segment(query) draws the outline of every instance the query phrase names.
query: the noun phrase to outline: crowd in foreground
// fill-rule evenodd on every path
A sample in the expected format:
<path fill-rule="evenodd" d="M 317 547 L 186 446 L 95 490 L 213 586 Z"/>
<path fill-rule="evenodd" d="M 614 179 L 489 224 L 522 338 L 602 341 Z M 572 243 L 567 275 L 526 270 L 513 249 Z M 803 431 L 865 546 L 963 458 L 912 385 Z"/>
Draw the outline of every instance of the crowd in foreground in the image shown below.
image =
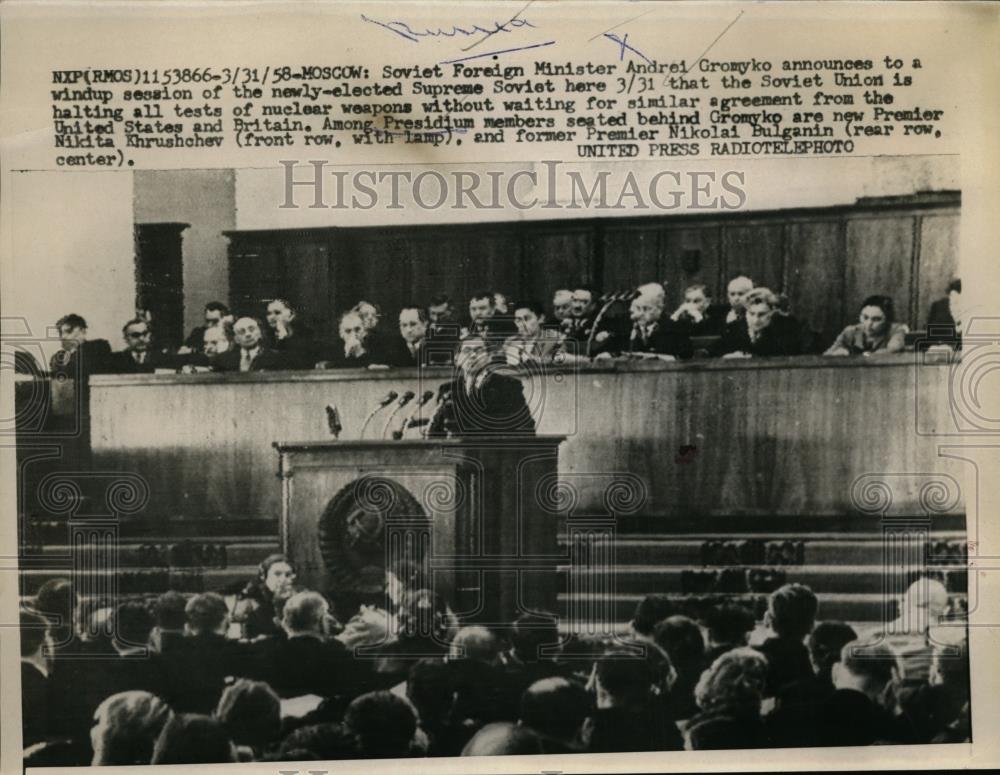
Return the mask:
<path fill-rule="evenodd" d="M 275 554 L 261 564 L 259 576 L 229 600 L 215 592 L 186 596 L 171 591 L 149 601 L 129 600 L 113 608 L 79 603 L 68 580 L 48 581 L 21 615 L 23 719 L 26 764 L 37 766 L 162 764 L 596 752 L 656 751 L 955 742 L 969 741 L 969 672 L 965 640 L 938 641 L 932 634 L 948 603 L 943 585 L 927 578 L 916 581 L 903 597 L 899 622 L 862 636 L 847 622 L 817 621 L 818 600 L 808 587 L 791 583 L 771 593 L 765 618 L 766 636 L 749 645 L 758 623 L 747 609 L 729 603 L 715 606 L 699 621 L 677 613 L 675 600 L 651 594 L 638 605 L 628 636 L 560 637 L 554 616 L 527 613 L 501 629 L 459 622 L 442 598 L 415 584 L 421 569 L 404 561 L 388 571 L 384 603 L 361 607 L 340 625 L 325 595 L 295 587 L 293 568 L 285 557 Z"/>
<path fill-rule="evenodd" d="M 498 358 L 512 365 L 541 364 L 617 359 L 683 360 L 696 356 L 735 358 L 823 354 L 832 356 L 871 355 L 901 352 L 908 347 L 909 328 L 897 319 L 892 297 L 874 294 L 860 302 L 856 321 L 845 327 L 833 342 L 825 342 L 793 312 L 787 299 L 741 275 L 728 282 L 726 303 L 715 303 L 706 284 L 687 286 L 681 304 L 670 311 L 665 285 L 652 281 L 630 291 L 603 295 L 589 285 L 556 291 L 549 307 L 536 300 L 512 300 L 502 293 L 484 290 L 472 296 L 463 312 L 446 296 L 436 296 L 426 304 L 405 305 L 391 326 L 383 325 L 381 309 L 363 300 L 340 315 L 335 339 L 316 334 L 305 321 L 309 314 L 287 298 L 273 298 L 263 310 L 232 311 L 224 302 L 212 301 L 204 307 L 204 324 L 192 330 L 182 347 L 170 347 L 158 340 L 155 323 L 144 309 L 122 327 L 124 348 L 114 352 L 106 339 L 88 340 L 86 319 L 75 313 L 57 320 L 62 347 L 49 361 L 52 373 L 151 373 L 159 371 L 249 371 L 342 368 L 416 367 L 450 365 L 457 343 L 473 335 L 487 340 Z M 934 303 L 927 318 L 929 347 L 960 347 L 962 327 L 961 282 L 955 279 L 948 287 L 948 296 Z"/>

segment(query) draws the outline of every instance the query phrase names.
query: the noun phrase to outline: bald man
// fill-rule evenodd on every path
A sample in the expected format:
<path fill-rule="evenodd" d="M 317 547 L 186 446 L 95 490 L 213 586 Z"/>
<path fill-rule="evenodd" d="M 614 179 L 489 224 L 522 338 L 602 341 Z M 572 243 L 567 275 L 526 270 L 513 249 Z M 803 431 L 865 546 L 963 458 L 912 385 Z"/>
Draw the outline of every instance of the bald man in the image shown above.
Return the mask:
<path fill-rule="evenodd" d="M 597 358 L 601 359 L 612 357 L 669 361 L 690 358 L 692 353 L 690 341 L 683 330 L 663 314 L 666 297 L 664 285 L 658 283 L 647 283 L 636 288 L 637 296 L 630 304 L 631 329 L 626 336 L 616 337 Z"/>
<path fill-rule="evenodd" d="M 263 329 L 259 321 L 252 317 L 245 316 L 236 320 L 233 326 L 234 341 L 237 346 L 230 349 L 217 358 L 214 367 L 221 371 L 246 372 L 272 370 L 281 370 L 286 368 L 285 361 L 281 354 L 267 347 L 264 340 Z"/>

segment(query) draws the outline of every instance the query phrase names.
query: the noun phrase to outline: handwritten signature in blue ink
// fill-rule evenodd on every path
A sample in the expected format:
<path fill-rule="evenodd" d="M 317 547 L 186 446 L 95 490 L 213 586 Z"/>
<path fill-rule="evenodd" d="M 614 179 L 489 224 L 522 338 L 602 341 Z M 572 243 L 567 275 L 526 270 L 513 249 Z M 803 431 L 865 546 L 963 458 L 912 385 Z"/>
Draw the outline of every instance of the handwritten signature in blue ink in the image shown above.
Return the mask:
<path fill-rule="evenodd" d="M 628 32 L 621 38 L 615 34 L 606 32 L 603 36 L 619 46 L 619 61 L 623 61 L 626 50 L 638 56 L 649 64 L 653 64 L 653 61 L 636 48 L 628 43 Z"/>
<path fill-rule="evenodd" d="M 484 34 L 488 37 L 499 32 L 510 32 L 523 27 L 535 28 L 534 24 L 527 20 L 516 16 L 505 22 L 493 21 L 493 27 L 483 27 L 475 23 L 470 27 L 461 27 L 453 25 L 449 28 L 440 27 L 436 29 L 427 28 L 423 30 L 414 29 L 405 22 L 397 20 L 385 22 L 361 14 L 361 19 L 365 21 L 382 27 L 411 42 L 419 43 L 423 38 L 452 38 L 460 36 L 469 36 Z"/>

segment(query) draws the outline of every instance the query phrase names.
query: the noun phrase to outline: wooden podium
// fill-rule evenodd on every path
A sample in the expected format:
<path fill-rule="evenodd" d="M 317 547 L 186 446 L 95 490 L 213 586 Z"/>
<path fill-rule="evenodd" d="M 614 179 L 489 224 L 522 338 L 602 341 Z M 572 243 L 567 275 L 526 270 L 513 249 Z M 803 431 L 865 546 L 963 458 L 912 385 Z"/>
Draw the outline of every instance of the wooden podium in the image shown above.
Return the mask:
<path fill-rule="evenodd" d="M 424 586 L 444 596 L 463 620 L 501 627 L 525 611 L 556 611 L 556 566 L 566 561 L 558 543 L 561 514 L 545 506 L 558 486 L 558 451 L 563 435 L 515 438 L 365 441 L 276 442 L 282 491 L 281 530 L 282 546 L 297 568 L 299 583 L 327 594 L 345 611 L 359 602 L 379 602 L 384 594 L 384 570 L 387 564 L 403 558 L 424 560 L 429 575 Z"/>

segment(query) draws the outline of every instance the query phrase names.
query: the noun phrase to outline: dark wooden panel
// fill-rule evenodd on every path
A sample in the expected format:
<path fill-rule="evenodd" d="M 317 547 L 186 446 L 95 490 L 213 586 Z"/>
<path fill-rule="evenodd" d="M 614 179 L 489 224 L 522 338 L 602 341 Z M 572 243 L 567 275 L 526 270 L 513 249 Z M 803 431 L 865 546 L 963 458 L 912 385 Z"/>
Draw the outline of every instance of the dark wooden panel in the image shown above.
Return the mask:
<path fill-rule="evenodd" d="M 536 299 L 546 305 L 550 304 L 554 291 L 561 288 L 568 288 L 581 283 L 595 283 L 594 275 L 593 234 L 589 227 L 573 230 L 540 231 L 530 230 L 524 237 L 522 272 L 523 293 L 529 298 Z"/>
<path fill-rule="evenodd" d="M 285 278 L 286 296 L 297 308 L 299 321 L 312 328 L 315 334 L 323 338 L 328 338 L 335 328 L 336 313 L 330 291 L 332 287 L 330 279 L 331 262 L 330 245 L 325 241 L 292 241 L 285 245 L 282 252 Z"/>
<path fill-rule="evenodd" d="M 738 274 L 745 274 L 751 277 L 757 286 L 765 286 L 776 292 L 783 292 L 783 226 L 779 223 L 755 223 L 743 225 L 726 225 L 722 231 L 722 244 L 724 275 L 726 281 Z"/>
<path fill-rule="evenodd" d="M 654 225 L 638 227 L 617 227 L 610 224 L 604 228 L 603 243 L 604 267 L 602 290 L 609 291 L 632 287 L 642 283 L 661 280 L 660 273 L 659 247 L 660 229 Z"/>
<path fill-rule="evenodd" d="M 230 304 L 237 315 L 246 314 L 263 317 L 267 300 L 287 292 L 284 276 L 285 272 L 284 263 L 279 246 L 274 241 L 262 241 L 254 243 L 245 243 L 241 241 L 230 244 L 229 257 Z"/>
<path fill-rule="evenodd" d="M 465 291 L 462 297 L 465 305 L 473 293 L 484 290 L 490 290 L 503 293 L 509 297 L 518 297 L 524 290 L 521 285 L 521 240 L 515 225 L 500 229 L 493 229 L 483 234 L 467 235 L 465 239 Z"/>
<path fill-rule="evenodd" d="M 932 215 L 922 217 L 920 245 L 918 290 L 915 307 L 912 312 L 913 324 L 921 328 L 926 322 L 931 303 L 937 299 L 945 296 L 948 282 L 958 274 L 959 239 L 959 215 Z"/>
<path fill-rule="evenodd" d="M 915 216 L 884 218 L 853 218 L 848 220 L 847 230 L 846 280 L 844 296 L 847 318 L 853 317 L 866 297 L 873 294 L 886 294 L 893 298 L 901 322 L 907 322 L 911 294 L 912 262 Z"/>
<path fill-rule="evenodd" d="M 721 276 L 720 251 L 720 235 L 718 226 L 706 226 L 697 228 L 670 228 L 662 230 L 660 238 L 660 258 L 659 277 L 667 282 L 668 308 L 672 309 L 682 302 L 684 288 L 695 283 L 704 283 L 717 298 L 724 293 Z"/>
<path fill-rule="evenodd" d="M 849 311 L 844 308 L 843 299 L 845 276 L 844 256 L 845 252 L 843 222 L 828 220 L 824 221 L 789 223 L 786 228 L 787 284 L 786 291 L 791 301 L 793 313 L 821 335 L 821 342 L 828 343 L 854 318 L 853 307 Z"/>

